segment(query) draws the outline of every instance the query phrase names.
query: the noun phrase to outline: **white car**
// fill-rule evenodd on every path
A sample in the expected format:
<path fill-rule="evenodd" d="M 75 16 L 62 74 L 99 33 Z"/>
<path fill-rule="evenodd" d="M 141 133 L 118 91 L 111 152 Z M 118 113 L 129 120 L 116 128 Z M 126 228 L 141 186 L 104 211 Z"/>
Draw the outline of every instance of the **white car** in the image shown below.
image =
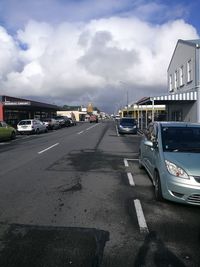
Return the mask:
<path fill-rule="evenodd" d="M 20 134 L 29 133 L 34 133 L 38 134 L 42 132 L 47 132 L 48 130 L 45 124 L 39 120 L 35 119 L 29 119 L 25 120 L 21 120 L 17 125 L 17 130 Z"/>

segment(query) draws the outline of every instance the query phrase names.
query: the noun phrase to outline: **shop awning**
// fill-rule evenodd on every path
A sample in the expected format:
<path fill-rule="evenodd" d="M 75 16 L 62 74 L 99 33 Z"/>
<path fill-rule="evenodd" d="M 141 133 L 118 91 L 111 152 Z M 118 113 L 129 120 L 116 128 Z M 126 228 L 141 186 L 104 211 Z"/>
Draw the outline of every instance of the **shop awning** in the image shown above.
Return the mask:
<path fill-rule="evenodd" d="M 179 93 L 170 94 L 159 96 L 149 97 L 145 97 L 141 99 L 136 103 L 137 105 L 152 104 L 153 101 L 155 105 L 156 104 L 166 104 L 170 101 L 196 101 L 197 99 L 197 92 L 196 90 L 194 91 L 185 92 Z"/>

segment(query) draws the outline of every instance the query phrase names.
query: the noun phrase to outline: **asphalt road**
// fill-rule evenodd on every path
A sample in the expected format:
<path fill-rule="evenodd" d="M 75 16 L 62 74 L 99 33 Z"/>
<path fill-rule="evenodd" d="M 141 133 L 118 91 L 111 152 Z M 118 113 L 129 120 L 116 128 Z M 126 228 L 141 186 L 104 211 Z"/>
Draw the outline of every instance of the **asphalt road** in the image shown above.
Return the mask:
<path fill-rule="evenodd" d="M 169 202 L 159 203 L 155 201 L 151 182 L 145 171 L 138 168 L 138 150 L 140 135 L 129 135 L 118 136 L 114 121 L 95 124 L 80 123 L 76 126 L 38 135 L 19 136 L 13 142 L 0 142 L 0 223 L 0 266 L 7 267 L 28 267 L 101 266 L 106 267 L 179 266 L 200 266 L 200 218 L 199 207 L 181 205 Z"/>

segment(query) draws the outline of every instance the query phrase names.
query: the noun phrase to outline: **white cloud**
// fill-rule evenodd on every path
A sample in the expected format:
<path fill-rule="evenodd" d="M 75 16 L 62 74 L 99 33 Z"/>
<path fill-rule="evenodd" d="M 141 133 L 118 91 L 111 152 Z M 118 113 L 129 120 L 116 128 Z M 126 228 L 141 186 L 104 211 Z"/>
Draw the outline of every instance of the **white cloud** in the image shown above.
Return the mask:
<path fill-rule="evenodd" d="M 169 62 L 178 39 L 193 39 L 198 38 L 196 30 L 190 25 L 181 20 L 176 20 L 160 25 L 155 25 L 147 23 L 135 17 L 130 18 L 110 17 L 112 18 L 93 20 L 87 23 L 73 23 L 65 22 L 53 26 L 49 23 L 42 23 L 34 21 L 29 21 L 24 29 L 19 29 L 15 38 L 8 34 L 2 26 L 0 30 L 0 83 L 1 93 L 23 97 L 30 96 L 45 99 L 52 102 L 66 104 L 87 104 L 87 101 L 93 101 L 95 105 L 104 107 L 112 105 L 115 106 L 117 102 L 121 101 L 124 87 L 130 91 L 129 94 L 133 99 L 129 100 L 138 100 L 138 98 L 160 92 L 166 88 L 166 73 Z M 124 81 L 124 86 L 119 82 Z"/>

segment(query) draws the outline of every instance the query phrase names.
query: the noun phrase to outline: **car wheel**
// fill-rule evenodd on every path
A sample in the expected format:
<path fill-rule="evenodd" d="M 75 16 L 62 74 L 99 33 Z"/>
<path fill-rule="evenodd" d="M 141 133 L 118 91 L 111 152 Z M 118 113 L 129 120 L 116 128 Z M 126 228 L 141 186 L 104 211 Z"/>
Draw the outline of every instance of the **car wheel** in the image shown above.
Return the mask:
<path fill-rule="evenodd" d="M 13 131 L 11 134 L 11 140 L 15 139 L 16 137 L 16 133 Z"/>
<path fill-rule="evenodd" d="M 155 178 L 154 183 L 155 183 L 154 185 L 155 197 L 157 201 L 162 201 L 163 199 L 162 195 L 162 191 L 160 179 L 159 173 L 156 171 L 155 174 Z"/>

